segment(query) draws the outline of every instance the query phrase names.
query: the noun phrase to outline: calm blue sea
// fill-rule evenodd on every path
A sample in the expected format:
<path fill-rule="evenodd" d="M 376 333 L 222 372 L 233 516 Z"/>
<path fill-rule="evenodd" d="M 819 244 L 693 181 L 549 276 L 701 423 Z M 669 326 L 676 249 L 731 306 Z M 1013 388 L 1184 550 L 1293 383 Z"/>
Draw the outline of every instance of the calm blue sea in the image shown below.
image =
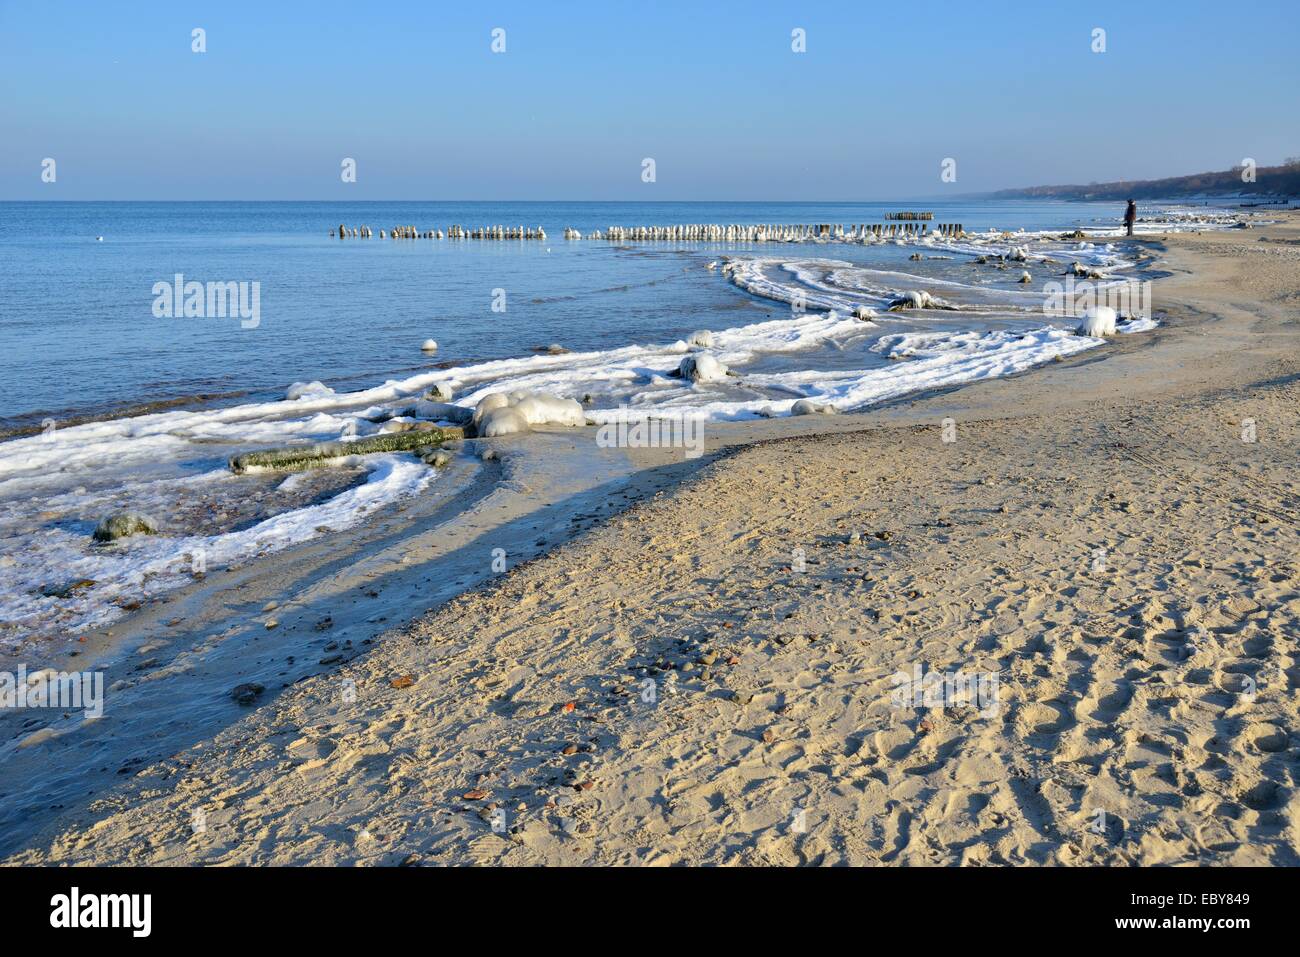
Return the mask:
<path fill-rule="evenodd" d="M 693 223 L 873 223 L 897 209 L 933 209 L 936 222 L 962 222 L 968 228 L 1062 228 L 1114 222 L 1123 210 L 1111 204 L 1021 202 L 788 204 L 776 203 L 311 203 L 0 202 L 0 430 L 200 396 L 209 404 L 281 397 L 292 381 L 321 380 L 340 391 L 368 386 L 447 362 L 461 364 L 528 355 L 531 348 L 556 342 L 580 351 L 679 338 L 700 327 L 725 328 L 788 313 L 780 304 L 755 299 L 696 266 L 723 253 L 748 252 L 776 256 L 822 255 L 872 264 L 906 259 L 905 248 L 837 245 L 814 251 L 803 247 L 668 243 L 621 246 L 603 241 L 567 242 L 560 237 L 568 225 L 586 232 L 614 225 Z M 155 318 L 152 286 L 179 273 L 189 281 L 259 281 L 261 324 L 247 330 L 235 319 Z M 399 224 L 445 229 L 451 224 L 544 226 L 547 242 L 378 240 L 377 230 Z M 340 223 L 374 227 L 376 239 L 341 241 L 328 235 Z M 437 354 L 424 357 L 417 346 L 428 337 L 440 342 Z M 492 310 L 496 290 L 505 290 L 505 312 Z"/>

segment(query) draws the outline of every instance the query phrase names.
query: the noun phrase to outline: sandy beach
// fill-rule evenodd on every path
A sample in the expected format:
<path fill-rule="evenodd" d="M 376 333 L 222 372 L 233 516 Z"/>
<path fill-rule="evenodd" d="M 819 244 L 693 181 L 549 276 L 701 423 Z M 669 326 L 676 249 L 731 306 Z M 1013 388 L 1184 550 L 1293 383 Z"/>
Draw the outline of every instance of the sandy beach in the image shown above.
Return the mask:
<path fill-rule="evenodd" d="M 146 642 L 117 677 L 125 693 L 164 668 L 172 711 L 107 713 L 92 750 L 49 731 L 7 744 L 8 794 L 37 766 L 67 765 L 61 790 L 27 794 L 12 809 L 31 826 L 6 848 L 8 864 L 1051 864 L 1300 864 L 1299 602 L 1296 451 L 1300 430 L 1300 221 L 1293 214 L 1274 227 L 1169 236 L 1153 246 L 1171 274 L 1153 289 L 1161 327 L 1031 371 L 852 415 L 738 423 L 710 428 L 703 458 L 650 450 L 554 490 L 539 473 L 506 472 L 514 498 L 494 500 L 496 472 L 467 481 L 461 494 L 484 520 L 456 542 L 422 540 L 418 514 L 369 539 L 336 568 L 322 545 L 311 595 L 283 599 L 294 570 L 276 565 L 248 579 L 244 605 L 185 608 L 201 620 L 279 617 L 267 643 L 320 627 L 322 610 L 357 606 L 357 587 L 376 592 L 319 644 L 346 645 L 253 706 L 193 711 L 183 651 L 159 663 L 161 642 Z M 902 693 L 899 677 L 967 676 L 987 695 L 956 701 Z M 480 547 L 484 568 L 453 582 L 432 573 L 439 555 Z M 511 529 L 509 570 L 496 575 L 488 558 L 497 529 Z"/>

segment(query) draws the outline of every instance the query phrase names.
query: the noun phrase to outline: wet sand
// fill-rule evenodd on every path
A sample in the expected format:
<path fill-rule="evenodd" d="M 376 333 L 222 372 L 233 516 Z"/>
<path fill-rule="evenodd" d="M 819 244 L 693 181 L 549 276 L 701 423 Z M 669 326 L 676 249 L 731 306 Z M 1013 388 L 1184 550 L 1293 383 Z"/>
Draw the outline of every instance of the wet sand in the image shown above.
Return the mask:
<path fill-rule="evenodd" d="M 1300 238 L 1294 217 L 1281 227 L 1168 238 L 1168 277 L 1154 291 L 1163 326 L 1039 370 L 851 416 L 777 420 L 710 429 L 706 456 L 594 449 L 590 430 L 530 438 L 516 469 L 499 482 L 493 462 L 465 481 L 457 524 L 421 512 L 246 567 L 220 589 L 207 583 L 80 659 L 131 654 L 110 667 L 110 685 L 125 681 L 95 724 L 4 714 L 0 849 L 12 863 L 1300 863 L 1297 702 L 1300 583 L 1296 553 Z M 996 709 L 897 706 L 891 675 L 915 669 L 998 676 Z M 250 680 L 266 689 L 250 709 L 235 704 L 228 690 Z M 544 443 L 583 443 L 584 456 L 548 455 Z M 580 474 L 554 475 L 558 461 L 584 462 Z M 506 549 L 508 571 L 492 569 L 492 548 Z M 1243 419 L 1254 419 L 1257 441 L 1242 442 Z M 954 419 L 955 442 L 943 442 L 942 419 Z"/>

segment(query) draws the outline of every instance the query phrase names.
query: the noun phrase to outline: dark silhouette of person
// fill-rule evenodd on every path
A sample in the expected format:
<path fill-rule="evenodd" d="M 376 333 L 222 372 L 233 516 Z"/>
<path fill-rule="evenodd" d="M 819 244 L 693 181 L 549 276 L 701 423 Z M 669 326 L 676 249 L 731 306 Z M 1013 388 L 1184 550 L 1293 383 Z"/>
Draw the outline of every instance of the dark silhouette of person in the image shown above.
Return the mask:
<path fill-rule="evenodd" d="M 1131 238 L 1134 234 L 1134 226 L 1137 216 L 1137 208 L 1134 200 L 1130 198 L 1127 202 L 1127 206 L 1124 218 L 1127 234 Z"/>

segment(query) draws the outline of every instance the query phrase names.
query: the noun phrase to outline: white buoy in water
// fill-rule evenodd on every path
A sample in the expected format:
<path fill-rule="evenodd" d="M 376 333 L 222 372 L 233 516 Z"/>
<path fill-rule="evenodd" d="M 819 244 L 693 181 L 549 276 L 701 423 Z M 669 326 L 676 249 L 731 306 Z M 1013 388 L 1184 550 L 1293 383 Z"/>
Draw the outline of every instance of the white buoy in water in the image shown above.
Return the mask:
<path fill-rule="evenodd" d="M 421 350 L 425 352 L 432 352 L 438 350 L 438 345 L 434 339 L 426 339 L 421 346 Z"/>
<path fill-rule="evenodd" d="M 97 236 L 97 242 L 103 242 L 105 237 L 101 236 Z"/>

